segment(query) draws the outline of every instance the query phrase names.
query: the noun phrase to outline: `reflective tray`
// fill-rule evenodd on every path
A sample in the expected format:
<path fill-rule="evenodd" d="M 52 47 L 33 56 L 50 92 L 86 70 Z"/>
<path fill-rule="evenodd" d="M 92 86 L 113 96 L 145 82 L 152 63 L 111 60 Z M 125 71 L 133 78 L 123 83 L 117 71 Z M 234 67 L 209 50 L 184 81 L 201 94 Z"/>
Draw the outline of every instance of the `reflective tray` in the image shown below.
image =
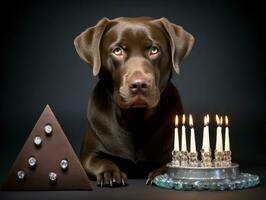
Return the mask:
<path fill-rule="evenodd" d="M 260 180 L 259 181 L 259 176 L 246 173 L 240 173 L 238 164 L 233 164 L 229 167 L 186 167 L 174 167 L 168 164 L 168 172 L 165 174 L 157 176 L 153 181 L 155 185 L 163 188 L 179 190 L 232 190 L 243 189 L 253 187 L 259 184 Z"/>

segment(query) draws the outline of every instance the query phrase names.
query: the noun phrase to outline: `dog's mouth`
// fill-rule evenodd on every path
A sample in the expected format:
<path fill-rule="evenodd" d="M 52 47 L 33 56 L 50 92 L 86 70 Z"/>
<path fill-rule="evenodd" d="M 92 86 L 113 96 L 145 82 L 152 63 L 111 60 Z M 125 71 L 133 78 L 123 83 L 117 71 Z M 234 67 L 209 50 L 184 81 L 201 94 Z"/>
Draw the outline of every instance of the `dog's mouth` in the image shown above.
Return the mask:
<path fill-rule="evenodd" d="M 148 107 L 149 105 L 146 98 L 142 95 L 137 95 L 133 97 L 131 101 L 131 106 L 129 107 L 135 108 L 139 108 Z"/>
<path fill-rule="evenodd" d="M 119 94 L 115 95 L 116 97 L 116 101 L 119 107 L 123 109 L 138 108 L 144 108 L 149 109 L 154 108 L 158 104 L 160 99 L 160 95 L 158 91 L 157 93 L 155 90 L 155 92 L 148 94 L 150 95 L 137 94 L 132 96 L 128 96 L 126 97 Z"/>

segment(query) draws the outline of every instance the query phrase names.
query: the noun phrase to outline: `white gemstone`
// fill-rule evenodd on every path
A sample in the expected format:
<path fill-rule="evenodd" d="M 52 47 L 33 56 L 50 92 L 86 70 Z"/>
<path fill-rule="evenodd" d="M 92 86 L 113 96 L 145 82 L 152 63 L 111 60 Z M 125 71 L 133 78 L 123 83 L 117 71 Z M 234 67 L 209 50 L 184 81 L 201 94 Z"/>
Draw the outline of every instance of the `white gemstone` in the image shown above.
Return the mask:
<path fill-rule="evenodd" d="M 22 179 L 24 179 L 26 174 L 25 173 L 23 170 L 19 170 L 17 173 L 17 178 L 21 180 Z"/>
<path fill-rule="evenodd" d="M 42 142 L 42 140 L 40 136 L 36 136 L 34 139 L 34 143 L 36 146 L 40 146 Z"/>
<path fill-rule="evenodd" d="M 46 124 L 48 125 L 45 125 L 44 130 L 47 135 L 50 135 L 52 133 L 53 129 L 51 125 L 50 124 Z"/>
<path fill-rule="evenodd" d="M 33 157 L 33 156 L 29 158 L 28 161 L 29 166 L 32 167 L 36 166 L 37 161 L 35 157 Z"/>
<path fill-rule="evenodd" d="M 56 181 L 57 177 L 57 174 L 54 172 L 50 172 L 49 175 L 49 179 L 52 181 Z"/>
<path fill-rule="evenodd" d="M 66 159 L 62 159 L 64 160 L 61 160 L 60 165 L 62 170 L 66 170 L 68 167 L 68 161 Z"/>

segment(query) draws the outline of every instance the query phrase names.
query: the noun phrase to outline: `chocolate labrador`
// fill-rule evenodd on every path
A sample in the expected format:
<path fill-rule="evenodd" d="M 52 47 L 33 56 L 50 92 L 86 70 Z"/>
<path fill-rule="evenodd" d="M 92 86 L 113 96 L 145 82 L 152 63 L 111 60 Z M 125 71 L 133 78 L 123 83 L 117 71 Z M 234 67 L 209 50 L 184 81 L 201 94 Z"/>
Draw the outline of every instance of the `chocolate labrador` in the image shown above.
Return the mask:
<path fill-rule="evenodd" d="M 151 183 L 155 176 L 166 171 L 164 165 L 171 160 L 171 152 L 173 148 L 174 118 L 175 114 L 182 113 L 182 106 L 178 91 L 170 81 L 173 69 L 179 74 L 179 66 L 184 57 L 188 55 L 194 43 L 194 37 L 181 27 L 170 22 L 166 18 L 156 19 L 145 17 L 129 18 L 122 17 L 111 20 L 106 18 L 101 19 L 95 26 L 87 29 L 75 38 L 74 44 L 77 52 L 82 59 L 92 66 L 94 76 L 98 75 L 99 80 L 89 100 L 87 114 L 88 126 L 81 149 L 81 162 L 88 175 L 96 178 L 99 186 L 120 186 L 127 184 L 127 177 L 137 178 L 148 176 L 147 183 Z"/>

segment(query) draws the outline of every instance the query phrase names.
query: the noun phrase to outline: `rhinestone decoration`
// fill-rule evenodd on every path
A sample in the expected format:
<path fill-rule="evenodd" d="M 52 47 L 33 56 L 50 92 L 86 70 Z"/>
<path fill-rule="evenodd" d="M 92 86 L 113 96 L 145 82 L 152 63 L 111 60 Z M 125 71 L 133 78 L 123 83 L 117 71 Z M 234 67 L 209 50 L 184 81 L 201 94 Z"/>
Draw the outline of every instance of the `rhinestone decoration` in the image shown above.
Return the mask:
<path fill-rule="evenodd" d="M 19 170 L 17 173 L 17 178 L 21 180 L 24 179 L 26 174 L 25 173 L 23 170 Z"/>
<path fill-rule="evenodd" d="M 62 159 L 64 160 L 61 160 L 60 165 L 62 170 L 66 170 L 68 167 L 68 161 L 66 159 Z"/>
<path fill-rule="evenodd" d="M 210 179 L 206 180 L 174 179 L 170 176 L 167 174 L 160 175 L 155 177 L 153 181 L 154 184 L 160 187 L 169 189 L 180 190 L 221 190 L 219 191 L 228 190 L 237 190 L 254 187 L 258 185 L 260 181 L 259 177 L 256 175 L 245 173 L 240 173 L 236 178 L 230 179 L 212 180 Z"/>
<path fill-rule="evenodd" d="M 51 180 L 52 182 L 56 181 L 57 177 L 57 174 L 54 172 L 50 172 L 49 175 L 50 182 Z"/>
<path fill-rule="evenodd" d="M 36 158 L 32 156 L 32 158 L 31 156 L 28 160 L 28 163 L 30 167 L 35 167 L 37 163 L 37 162 Z"/>
<path fill-rule="evenodd" d="M 51 134 L 53 130 L 52 125 L 48 124 L 47 123 L 44 127 L 44 132 L 45 130 L 46 135 L 49 135 L 47 136 L 51 135 Z"/>
<path fill-rule="evenodd" d="M 34 139 L 34 143 L 37 147 L 41 145 L 42 141 L 42 140 L 40 136 L 36 136 Z"/>

